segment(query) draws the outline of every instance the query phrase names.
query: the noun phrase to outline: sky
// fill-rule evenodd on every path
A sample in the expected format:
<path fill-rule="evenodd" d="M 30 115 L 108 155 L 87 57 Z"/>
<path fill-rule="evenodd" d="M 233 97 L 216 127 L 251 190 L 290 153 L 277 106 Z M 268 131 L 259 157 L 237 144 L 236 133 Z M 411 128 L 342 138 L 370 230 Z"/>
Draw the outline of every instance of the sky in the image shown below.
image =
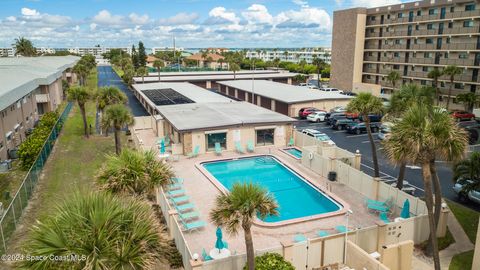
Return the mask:
<path fill-rule="evenodd" d="M 400 3 L 403 0 L 225 0 L 51 0 L 0 0 L 0 47 L 10 47 L 16 37 L 22 36 L 28 38 L 38 47 L 75 47 L 100 45 L 105 46 L 129 46 L 141 40 L 148 47 L 172 46 L 172 36 L 176 38 L 177 46 L 188 48 L 217 47 L 244 48 L 252 47 L 263 48 L 274 48 L 324 46 L 329 47 L 331 43 L 333 11 L 358 6 L 369 7 Z"/>

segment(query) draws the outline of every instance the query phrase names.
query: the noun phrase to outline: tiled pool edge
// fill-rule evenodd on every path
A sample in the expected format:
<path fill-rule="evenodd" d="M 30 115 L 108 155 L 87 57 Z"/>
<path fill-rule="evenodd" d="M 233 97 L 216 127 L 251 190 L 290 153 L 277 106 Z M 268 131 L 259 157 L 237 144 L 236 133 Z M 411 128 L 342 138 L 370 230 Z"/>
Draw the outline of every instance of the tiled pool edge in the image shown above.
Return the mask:
<path fill-rule="evenodd" d="M 223 161 L 246 158 L 266 156 L 270 156 L 278 160 L 281 164 L 301 177 L 320 192 L 327 196 L 336 203 L 342 205 L 341 209 L 332 212 L 305 217 L 297 218 L 283 221 L 273 222 L 265 222 L 257 218 L 255 219 L 254 224 L 260 227 L 271 228 L 300 223 L 308 221 L 331 217 L 335 216 L 344 215 L 350 207 L 349 204 L 331 192 L 330 192 L 314 181 L 293 168 L 288 162 L 277 156 L 272 154 L 252 154 L 250 155 L 244 155 L 240 157 L 232 158 L 219 158 L 206 160 L 195 162 L 195 166 L 221 193 L 227 194 L 228 190 L 209 172 L 202 166 L 203 163 Z"/>
<path fill-rule="evenodd" d="M 302 159 L 295 156 L 287 151 L 285 150 L 291 149 L 295 149 L 301 152 L 303 151 L 299 148 L 295 146 L 291 146 L 293 147 L 288 147 L 279 149 L 280 152 L 284 153 L 289 156 L 297 160 L 301 160 Z"/>

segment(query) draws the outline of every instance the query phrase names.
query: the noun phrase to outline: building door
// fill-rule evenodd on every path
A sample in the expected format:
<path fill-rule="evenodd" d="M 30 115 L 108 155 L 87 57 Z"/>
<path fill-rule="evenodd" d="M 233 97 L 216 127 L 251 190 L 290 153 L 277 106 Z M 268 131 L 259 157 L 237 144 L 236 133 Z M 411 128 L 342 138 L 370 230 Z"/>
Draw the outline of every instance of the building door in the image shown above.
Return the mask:
<path fill-rule="evenodd" d="M 226 147 L 226 143 L 227 133 L 225 132 L 221 132 L 223 133 L 216 133 L 206 134 L 206 150 L 209 151 L 214 151 L 215 149 L 215 144 L 218 143 L 219 143 L 222 149 L 227 149 Z"/>
<path fill-rule="evenodd" d="M 442 7 L 441 10 L 440 15 L 440 19 L 445 19 L 446 12 L 446 8 L 444 7 Z"/>
<path fill-rule="evenodd" d="M 274 143 L 274 129 L 262 129 L 260 130 L 256 130 L 256 145 L 259 146 L 273 145 Z"/>

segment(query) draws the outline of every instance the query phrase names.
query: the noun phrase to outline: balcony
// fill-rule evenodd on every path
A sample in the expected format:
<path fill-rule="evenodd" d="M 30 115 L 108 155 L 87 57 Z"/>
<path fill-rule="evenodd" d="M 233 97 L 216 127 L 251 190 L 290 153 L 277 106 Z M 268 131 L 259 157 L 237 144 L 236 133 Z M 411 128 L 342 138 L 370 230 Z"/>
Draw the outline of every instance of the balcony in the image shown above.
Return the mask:
<path fill-rule="evenodd" d="M 363 68 L 363 73 L 377 73 L 375 68 Z"/>
<path fill-rule="evenodd" d="M 376 42 L 369 42 L 365 44 L 365 49 L 378 49 L 378 43 Z"/>
<path fill-rule="evenodd" d="M 375 56 L 365 56 L 364 59 L 364 61 L 377 61 L 377 57 Z"/>
<path fill-rule="evenodd" d="M 373 32 L 373 33 L 369 31 L 367 31 L 366 36 L 366 38 L 377 37 L 381 36 L 379 34 L 381 33 L 377 32 Z"/>
<path fill-rule="evenodd" d="M 442 65 L 448 65 L 465 66 L 473 66 L 474 64 L 474 59 L 449 59 L 441 58 L 439 64 Z"/>
<path fill-rule="evenodd" d="M 436 48 L 436 44 L 415 44 L 411 45 L 411 50 L 435 50 Z"/>
<path fill-rule="evenodd" d="M 432 58 L 410 58 L 409 61 L 409 63 L 416 64 L 420 64 L 433 65 L 434 63 L 434 59 Z"/>
<path fill-rule="evenodd" d="M 452 43 L 448 44 L 443 44 L 441 49 L 444 50 L 478 50 L 477 48 L 477 44 L 475 43 Z"/>
<path fill-rule="evenodd" d="M 465 27 L 461 26 L 452 28 L 445 28 L 443 32 L 447 35 L 451 34 L 455 35 L 456 34 L 471 34 L 478 33 L 478 25 L 476 24 L 472 27 Z"/>

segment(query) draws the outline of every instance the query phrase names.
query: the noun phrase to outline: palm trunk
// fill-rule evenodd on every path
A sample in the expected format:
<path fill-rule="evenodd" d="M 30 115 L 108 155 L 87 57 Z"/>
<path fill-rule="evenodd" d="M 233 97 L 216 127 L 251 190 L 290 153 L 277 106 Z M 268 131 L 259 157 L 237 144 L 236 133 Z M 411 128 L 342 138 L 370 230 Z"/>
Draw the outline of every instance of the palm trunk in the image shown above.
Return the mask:
<path fill-rule="evenodd" d="M 442 199 L 441 184 L 436 170 L 435 159 L 430 160 L 430 172 L 432 176 L 432 177 L 434 192 L 435 197 L 434 198 L 434 208 L 435 224 L 438 226 L 441 210 Z"/>
<path fill-rule="evenodd" d="M 160 68 L 159 67 L 158 76 L 158 80 L 160 83 L 161 77 L 160 72 Z"/>
<path fill-rule="evenodd" d="M 379 172 L 378 157 L 377 159 L 376 146 L 371 132 L 370 125 L 370 120 L 368 116 L 369 115 L 365 116 L 364 115 L 364 120 L 368 136 L 371 146 L 372 154 L 372 158 L 374 165 L 374 175 L 375 177 L 379 177 L 380 176 Z"/>
<path fill-rule="evenodd" d="M 245 226 L 242 226 L 244 230 L 245 241 L 247 254 L 247 258 L 248 270 L 255 270 L 255 257 L 253 243 L 251 232 L 251 227 L 247 225 L 243 225 Z"/>
<path fill-rule="evenodd" d="M 84 128 L 84 134 L 86 138 L 89 138 L 88 129 L 88 125 L 86 115 L 85 104 L 81 103 L 78 103 L 81 112 Z"/>
<path fill-rule="evenodd" d="M 436 104 L 438 107 L 439 103 L 439 93 L 438 84 L 438 80 L 436 77 L 434 81 L 435 87 L 435 94 Z"/>
<path fill-rule="evenodd" d="M 318 65 L 317 68 L 317 87 L 320 88 L 320 71 Z"/>
<path fill-rule="evenodd" d="M 448 94 L 446 108 L 447 111 L 449 109 L 450 99 L 451 94 L 453 86 L 453 77 L 450 81 L 450 84 Z"/>
<path fill-rule="evenodd" d="M 396 187 L 400 190 L 404 189 L 403 188 L 404 176 L 405 176 L 406 166 L 407 165 L 405 161 L 404 161 L 400 164 L 399 173 L 397 178 Z"/>
<path fill-rule="evenodd" d="M 115 143 L 116 153 L 118 156 L 121 152 L 121 148 L 120 133 L 120 129 L 116 127 L 115 126 L 114 133 Z"/>
<path fill-rule="evenodd" d="M 438 245 L 436 235 L 436 228 L 433 210 L 433 203 L 432 184 L 430 168 L 430 162 L 428 161 L 422 164 L 422 171 L 425 190 L 425 197 L 428 215 L 430 234 L 430 242 L 432 246 L 434 265 L 434 270 L 440 270 L 440 263 L 438 251 Z"/>

